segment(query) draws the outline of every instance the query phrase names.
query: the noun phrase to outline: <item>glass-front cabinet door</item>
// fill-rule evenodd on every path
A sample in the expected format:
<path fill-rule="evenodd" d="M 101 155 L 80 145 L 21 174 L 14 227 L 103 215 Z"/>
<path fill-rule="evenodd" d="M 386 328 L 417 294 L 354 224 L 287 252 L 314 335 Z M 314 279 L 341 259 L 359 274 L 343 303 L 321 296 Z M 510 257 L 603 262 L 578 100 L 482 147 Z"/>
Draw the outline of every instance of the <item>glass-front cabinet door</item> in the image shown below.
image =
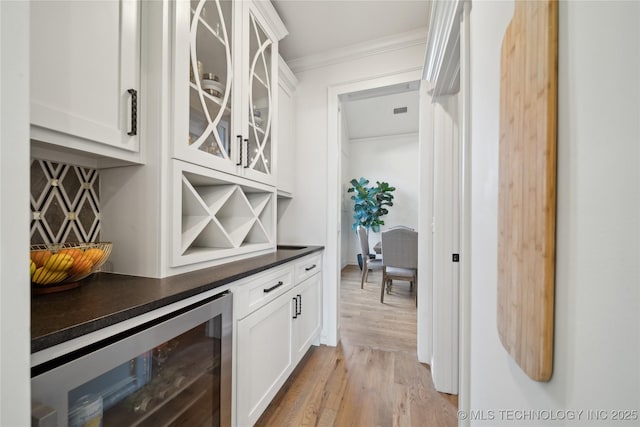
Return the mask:
<path fill-rule="evenodd" d="M 273 129 L 277 80 L 278 36 L 267 24 L 275 19 L 264 10 L 271 8 L 253 1 L 213 0 L 177 0 L 175 4 L 174 89 L 174 157 L 195 164 L 240 176 L 270 185 L 275 185 Z"/>
<path fill-rule="evenodd" d="M 176 34 L 174 55 L 175 95 L 175 157 L 234 174 L 237 169 L 239 144 L 235 142 L 233 106 L 236 104 L 234 96 L 239 97 L 234 79 L 234 46 L 236 35 L 234 25 L 234 8 L 240 7 L 230 0 L 193 0 L 176 2 Z"/>
<path fill-rule="evenodd" d="M 246 89 L 244 95 L 247 108 L 245 110 L 247 125 L 244 130 L 247 150 L 243 165 L 247 177 L 269 183 L 274 183 L 274 174 L 272 137 L 274 106 L 274 94 L 277 88 L 275 77 L 277 71 L 276 62 L 277 39 L 269 33 L 266 26 L 262 23 L 260 16 L 250 2 L 244 14 L 246 27 L 245 34 L 247 38 L 244 42 L 245 69 Z"/>

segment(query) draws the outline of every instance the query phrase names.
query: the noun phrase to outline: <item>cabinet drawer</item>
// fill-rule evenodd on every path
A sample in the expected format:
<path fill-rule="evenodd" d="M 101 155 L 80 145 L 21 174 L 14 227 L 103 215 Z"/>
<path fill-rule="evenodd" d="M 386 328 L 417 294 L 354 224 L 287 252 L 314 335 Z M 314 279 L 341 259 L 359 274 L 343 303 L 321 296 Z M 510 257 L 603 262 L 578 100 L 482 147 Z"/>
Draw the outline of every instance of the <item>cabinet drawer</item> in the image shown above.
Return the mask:
<path fill-rule="evenodd" d="M 293 284 L 293 269 L 291 265 L 287 267 L 278 269 L 275 271 L 271 271 L 266 274 L 254 279 L 243 285 L 240 285 L 235 292 L 236 310 L 237 318 L 242 318 L 268 303 L 292 288 Z"/>
<path fill-rule="evenodd" d="M 299 261 L 295 265 L 295 283 L 299 283 L 303 281 L 307 278 L 321 271 L 322 269 L 322 254 L 317 254 L 306 257 Z"/>

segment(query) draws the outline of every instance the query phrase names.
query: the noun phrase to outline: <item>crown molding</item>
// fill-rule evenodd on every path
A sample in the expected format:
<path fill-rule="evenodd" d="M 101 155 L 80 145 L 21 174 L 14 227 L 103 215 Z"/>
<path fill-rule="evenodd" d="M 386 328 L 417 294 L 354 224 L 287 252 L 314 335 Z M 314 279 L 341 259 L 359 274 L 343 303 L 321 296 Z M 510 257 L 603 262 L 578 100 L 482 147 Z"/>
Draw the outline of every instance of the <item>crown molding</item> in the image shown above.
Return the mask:
<path fill-rule="evenodd" d="M 293 73 L 287 64 L 281 56 L 279 56 L 279 70 L 278 77 L 280 86 L 290 95 L 294 92 L 296 87 L 298 83 L 298 80 Z"/>
<path fill-rule="evenodd" d="M 434 84 L 433 93 L 434 98 L 440 96 L 454 94 L 459 91 L 460 51 L 460 21 L 463 8 L 464 0 L 453 0 L 449 1 L 436 1 L 432 2 L 430 13 L 429 31 L 426 47 L 425 63 L 423 71 L 423 80 L 429 81 Z"/>
<path fill-rule="evenodd" d="M 291 60 L 287 63 L 294 73 L 327 66 L 332 65 L 346 61 L 397 50 L 419 45 L 425 46 L 427 39 L 427 28 L 422 28 L 407 32 L 355 44 L 336 49 Z"/>
<path fill-rule="evenodd" d="M 287 29 L 277 13 L 270 0 L 253 0 L 253 3 L 267 23 L 268 27 L 272 30 L 277 40 L 280 40 L 289 34 Z"/>

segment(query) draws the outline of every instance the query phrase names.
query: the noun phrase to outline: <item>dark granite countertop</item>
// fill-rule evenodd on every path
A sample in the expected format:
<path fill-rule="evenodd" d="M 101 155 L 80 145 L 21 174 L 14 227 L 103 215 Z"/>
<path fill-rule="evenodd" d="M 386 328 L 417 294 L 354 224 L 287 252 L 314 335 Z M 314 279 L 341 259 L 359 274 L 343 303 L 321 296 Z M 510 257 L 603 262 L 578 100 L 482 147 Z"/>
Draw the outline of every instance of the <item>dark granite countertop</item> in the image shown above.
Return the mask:
<path fill-rule="evenodd" d="M 31 353 L 36 352 L 148 312 L 203 292 L 216 288 L 323 249 L 323 246 L 309 246 L 301 249 L 294 247 L 288 248 L 284 246 L 272 253 L 160 279 L 105 273 L 98 273 L 89 278 L 78 288 L 58 293 L 31 297 Z"/>

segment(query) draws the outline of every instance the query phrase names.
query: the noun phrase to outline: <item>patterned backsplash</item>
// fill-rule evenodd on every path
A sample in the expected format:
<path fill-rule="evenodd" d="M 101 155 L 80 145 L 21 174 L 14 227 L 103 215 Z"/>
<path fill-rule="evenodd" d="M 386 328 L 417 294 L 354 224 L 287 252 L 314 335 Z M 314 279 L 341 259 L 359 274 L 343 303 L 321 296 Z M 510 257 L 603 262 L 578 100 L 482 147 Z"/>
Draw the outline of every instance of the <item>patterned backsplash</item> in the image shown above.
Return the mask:
<path fill-rule="evenodd" d="M 100 226 L 99 193 L 99 175 L 98 170 L 41 160 L 32 159 L 30 175 L 31 203 L 31 244 L 42 244 L 76 242 L 99 242 Z"/>

